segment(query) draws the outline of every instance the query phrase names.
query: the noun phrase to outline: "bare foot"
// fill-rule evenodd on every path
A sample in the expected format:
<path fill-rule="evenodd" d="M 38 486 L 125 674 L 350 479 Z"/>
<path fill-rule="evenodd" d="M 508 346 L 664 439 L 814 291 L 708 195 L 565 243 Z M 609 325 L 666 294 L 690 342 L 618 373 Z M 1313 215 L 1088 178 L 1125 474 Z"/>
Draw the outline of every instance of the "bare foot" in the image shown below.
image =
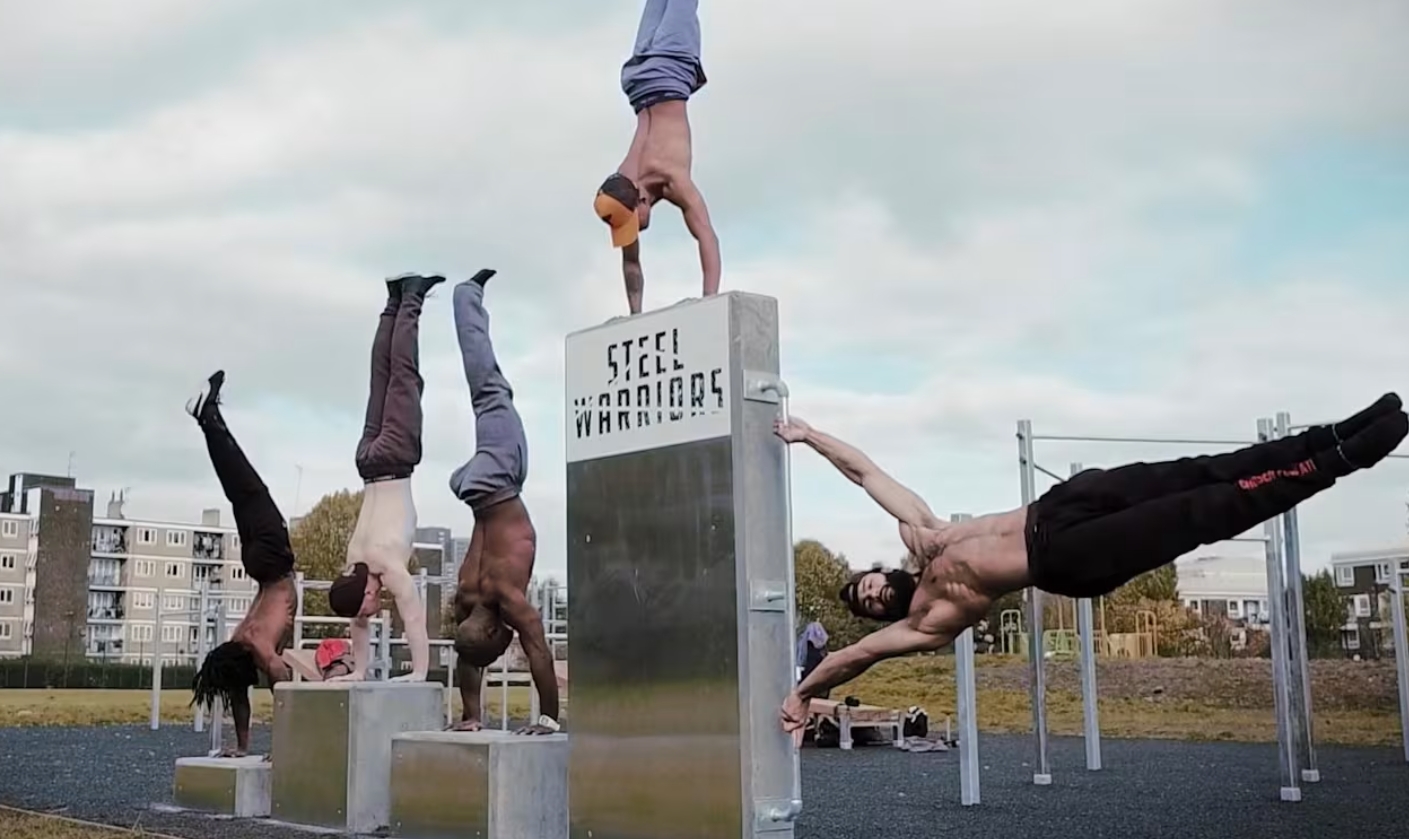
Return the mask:
<path fill-rule="evenodd" d="M 413 673 L 412 673 L 392 678 L 388 681 L 395 682 L 426 682 L 426 673 Z"/>
<path fill-rule="evenodd" d="M 476 720 L 462 720 L 450 726 L 447 730 L 454 731 L 474 732 L 482 730 L 482 725 L 480 721 Z"/>

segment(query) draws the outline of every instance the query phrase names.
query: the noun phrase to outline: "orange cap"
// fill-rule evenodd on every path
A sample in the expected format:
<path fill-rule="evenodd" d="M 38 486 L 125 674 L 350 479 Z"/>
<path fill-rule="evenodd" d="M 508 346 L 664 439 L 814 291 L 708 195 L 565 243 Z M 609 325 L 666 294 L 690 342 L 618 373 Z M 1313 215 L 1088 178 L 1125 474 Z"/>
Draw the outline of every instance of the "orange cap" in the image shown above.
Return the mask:
<path fill-rule="evenodd" d="M 597 193 L 594 202 L 594 209 L 598 217 L 610 226 L 613 247 L 623 248 L 637 241 L 640 233 L 640 221 L 635 210 L 638 194 L 634 185 L 627 179 L 618 174 L 607 180 Z"/>

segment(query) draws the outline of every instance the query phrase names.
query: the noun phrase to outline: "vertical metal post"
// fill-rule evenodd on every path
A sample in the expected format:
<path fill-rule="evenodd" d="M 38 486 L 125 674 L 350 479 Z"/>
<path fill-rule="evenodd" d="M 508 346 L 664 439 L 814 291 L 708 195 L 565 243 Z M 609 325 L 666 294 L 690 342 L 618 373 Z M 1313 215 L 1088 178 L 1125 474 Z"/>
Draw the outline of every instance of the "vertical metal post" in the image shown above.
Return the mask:
<path fill-rule="evenodd" d="M 959 766 L 961 786 L 961 804 L 965 806 L 980 804 L 980 768 L 978 760 L 978 730 L 977 721 L 974 628 L 969 626 L 955 641 L 954 650 L 956 668 Z M 972 517 L 968 514 L 956 514 L 950 517 L 953 522 L 967 521 Z"/>
<path fill-rule="evenodd" d="M 393 677 L 394 673 L 392 665 L 390 640 L 391 640 L 392 627 L 391 612 L 383 609 L 380 614 L 381 626 L 378 643 L 378 657 L 382 663 L 382 680 L 388 680 Z"/>
<path fill-rule="evenodd" d="M 1403 576 L 1405 570 L 1401 566 L 1401 560 L 1393 560 L 1390 587 L 1392 599 L 1391 609 L 1393 622 L 1393 633 L 1394 653 L 1397 677 L 1403 749 L 1405 761 L 1409 763 L 1409 636 L 1406 627 Z"/>
<path fill-rule="evenodd" d="M 1270 618 L 1270 654 L 1273 671 L 1274 703 L 1278 736 L 1279 775 L 1281 780 L 1280 799 L 1285 802 L 1294 802 L 1302 800 L 1292 732 L 1293 728 L 1290 704 L 1288 628 L 1283 580 L 1281 521 L 1274 517 L 1263 524 L 1266 537 L 1266 561 Z M 1272 439 L 1272 422 L 1261 418 L 1258 422 L 1258 439 L 1264 441 Z"/>
<path fill-rule="evenodd" d="M 1293 741 L 1297 751 L 1297 762 L 1301 767 L 1301 781 L 1315 783 L 1320 780 L 1315 747 L 1312 696 L 1307 645 L 1297 511 L 1295 507 L 1282 515 L 1285 598 L 1287 609 L 1290 649 L 1289 694 L 1293 725 Z M 1288 412 L 1279 412 L 1276 418 L 1274 431 L 1278 439 L 1289 434 L 1290 420 Z"/>
<path fill-rule="evenodd" d="M 303 630 L 305 575 L 303 571 L 295 571 L 295 590 L 296 598 L 295 613 L 293 621 L 293 634 L 292 649 L 302 650 Z M 303 681 L 298 668 L 291 668 L 292 679 L 295 683 Z"/>
<path fill-rule="evenodd" d="M 196 648 L 196 665 L 198 669 L 204 661 L 209 649 L 207 645 L 205 632 L 207 620 L 207 613 L 210 604 L 209 593 L 209 577 L 201 580 L 196 618 L 197 631 L 198 629 Z M 203 704 L 197 703 L 194 712 L 194 731 L 198 733 L 205 731 L 205 714 Z"/>
<path fill-rule="evenodd" d="M 1030 690 L 1036 751 L 1034 765 L 1033 784 L 1048 785 L 1052 782 L 1048 759 L 1048 736 L 1045 700 L 1044 622 L 1043 593 L 1034 586 L 1027 589 L 1029 609 L 1029 644 Z M 1019 420 L 1018 425 L 1019 455 L 1022 505 L 1027 506 L 1036 500 L 1031 420 Z"/>
<path fill-rule="evenodd" d="M 1090 772 L 1102 769 L 1101 742 L 1098 711 L 1097 671 L 1096 649 L 1094 643 L 1094 624 L 1093 605 L 1090 598 L 1082 598 L 1077 601 L 1077 622 L 1079 666 L 1083 705 L 1083 732 L 1085 749 L 1086 767 Z M 1083 464 L 1074 462 L 1070 466 L 1069 474 L 1074 477 L 1084 469 Z"/>
<path fill-rule="evenodd" d="M 156 598 L 155 605 L 154 645 L 153 667 L 151 693 L 150 728 L 154 731 L 159 730 L 160 722 L 160 709 L 162 656 L 161 639 L 163 623 L 160 598 Z"/>
<path fill-rule="evenodd" d="M 224 710 L 223 701 L 217 696 L 214 700 L 212 706 L 212 716 L 210 728 L 211 736 L 211 748 L 212 756 L 218 755 L 223 746 L 223 724 Z M 222 591 L 217 594 L 216 610 L 213 620 L 213 636 L 214 646 L 218 646 L 225 642 L 226 625 L 227 617 L 226 612 L 228 595 Z"/>

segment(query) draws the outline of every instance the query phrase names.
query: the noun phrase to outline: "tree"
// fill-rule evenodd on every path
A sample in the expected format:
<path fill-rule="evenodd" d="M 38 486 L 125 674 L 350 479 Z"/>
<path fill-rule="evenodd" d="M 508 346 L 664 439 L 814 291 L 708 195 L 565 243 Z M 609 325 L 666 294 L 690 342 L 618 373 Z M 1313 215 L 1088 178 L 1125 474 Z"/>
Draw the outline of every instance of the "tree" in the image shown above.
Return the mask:
<path fill-rule="evenodd" d="M 291 531 L 290 538 L 295 555 L 295 569 L 303 572 L 307 580 L 329 581 L 335 578 L 345 564 L 347 547 L 356 526 L 363 498 L 363 491 L 341 490 L 324 496 L 297 523 Z M 307 592 L 304 601 L 304 614 L 323 616 L 332 615 L 325 591 Z M 305 626 L 304 635 L 310 637 L 322 637 L 342 635 L 341 627 L 314 624 Z"/>
<path fill-rule="evenodd" d="M 805 539 L 795 545 L 795 580 L 799 628 L 815 620 L 825 628 L 829 636 L 829 647 L 835 649 L 853 643 L 878 628 L 880 624 L 855 617 L 838 598 L 838 593 L 848 581 L 852 573 L 843 555 L 834 554 L 817 540 Z"/>
<path fill-rule="evenodd" d="M 1135 577 L 1112 594 L 1113 598 L 1118 600 L 1128 598 L 1134 600 L 1163 601 L 1175 601 L 1179 600 L 1177 570 L 1173 562 L 1164 565 Z"/>
<path fill-rule="evenodd" d="M 1348 609 L 1345 601 L 1337 591 L 1333 578 L 1329 570 L 1324 570 L 1313 576 L 1303 574 L 1303 598 L 1305 627 L 1309 655 L 1317 656 L 1333 655 L 1340 649 L 1340 629 L 1346 622 Z"/>

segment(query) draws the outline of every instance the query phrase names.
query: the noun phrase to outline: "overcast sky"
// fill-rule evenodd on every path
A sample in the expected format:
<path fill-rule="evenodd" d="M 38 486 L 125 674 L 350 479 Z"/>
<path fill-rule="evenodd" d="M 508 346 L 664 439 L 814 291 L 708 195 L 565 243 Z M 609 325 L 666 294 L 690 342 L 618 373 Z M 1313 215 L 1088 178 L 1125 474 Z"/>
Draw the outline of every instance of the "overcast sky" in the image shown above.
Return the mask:
<path fill-rule="evenodd" d="M 722 238 L 725 285 L 780 299 L 783 362 L 796 413 L 865 449 L 942 513 L 995 511 L 1019 504 L 1016 420 L 1030 417 L 1038 432 L 1252 438 L 1257 418 L 1288 410 L 1301 423 L 1346 415 L 1388 390 L 1409 391 L 1409 95 L 1409 5 L 1397 0 L 1332 4 L 1299 0 L 927 0 L 895 0 L 882 11 L 848 0 L 703 0 L 705 88 L 691 104 L 696 174 Z M 416 270 L 462 278 L 487 265 L 500 270 L 489 295 L 495 338 L 529 430 L 531 471 L 526 497 L 540 529 L 540 569 L 563 570 L 563 335 L 625 311 L 617 254 L 589 207 L 596 185 L 620 162 L 635 125 L 617 82 L 634 35 L 641 0 L 542 0 L 514 4 L 143 0 L 0 2 L 0 470 L 73 473 L 101 495 L 130 487 L 129 517 L 189 520 L 223 500 L 185 402 L 217 366 L 228 370 L 227 417 L 287 515 L 301 514 L 325 492 L 359 485 L 352 459 L 366 397 L 367 354 L 387 275 Z M 422 335 L 427 454 L 414 482 L 421 522 L 468 533 L 472 517 L 447 490 L 448 473 L 473 451 L 472 421 L 445 292 L 428 305 Z M 1304 505 L 1304 563 L 1321 566 L 1332 551 L 1404 543 L 1409 461 L 1391 461 Z M 795 535 L 818 538 L 860 566 L 900 555 L 893 522 L 814 454 L 794 451 Z M 677 213 L 661 209 L 644 243 L 648 308 L 698 293 L 698 260 Z M 1052 471 L 1197 453 L 1202 447 L 1042 444 L 1037 460 Z"/>

